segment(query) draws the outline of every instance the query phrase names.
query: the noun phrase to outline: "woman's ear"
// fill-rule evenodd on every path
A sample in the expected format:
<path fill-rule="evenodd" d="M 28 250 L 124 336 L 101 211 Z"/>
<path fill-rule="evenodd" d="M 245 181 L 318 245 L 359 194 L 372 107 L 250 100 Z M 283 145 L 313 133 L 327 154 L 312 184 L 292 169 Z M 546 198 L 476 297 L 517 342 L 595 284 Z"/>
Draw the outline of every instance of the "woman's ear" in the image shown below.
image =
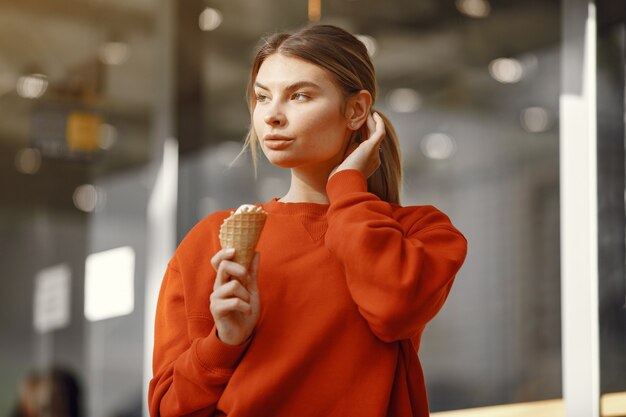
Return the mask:
<path fill-rule="evenodd" d="M 371 94 L 366 90 L 361 90 L 348 98 L 345 112 L 345 116 L 347 120 L 348 126 L 351 130 L 358 130 L 366 123 L 368 115 L 369 115 L 373 100 Z"/>

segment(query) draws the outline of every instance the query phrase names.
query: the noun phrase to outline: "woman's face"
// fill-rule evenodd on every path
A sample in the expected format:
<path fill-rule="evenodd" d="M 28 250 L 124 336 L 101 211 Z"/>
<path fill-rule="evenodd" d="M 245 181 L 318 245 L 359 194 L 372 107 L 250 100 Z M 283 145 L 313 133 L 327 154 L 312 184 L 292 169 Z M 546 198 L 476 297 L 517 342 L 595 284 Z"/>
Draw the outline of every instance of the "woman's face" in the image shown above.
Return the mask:
<path fill-rule="evenodd" d="M 265 59 L 258 72 L 254 88 L 256 103 L 253 113 L 253 125 L 264 153 L 272 164 L 286 168 L 315 167 L 322 169 L 331 169 L 340 163 L 351 132 L 348 128 L 348 121 L 342 113 L 344 99 L 341 92 L 325 69 L 300 59 L 289 57 L 276 53 Z"/>

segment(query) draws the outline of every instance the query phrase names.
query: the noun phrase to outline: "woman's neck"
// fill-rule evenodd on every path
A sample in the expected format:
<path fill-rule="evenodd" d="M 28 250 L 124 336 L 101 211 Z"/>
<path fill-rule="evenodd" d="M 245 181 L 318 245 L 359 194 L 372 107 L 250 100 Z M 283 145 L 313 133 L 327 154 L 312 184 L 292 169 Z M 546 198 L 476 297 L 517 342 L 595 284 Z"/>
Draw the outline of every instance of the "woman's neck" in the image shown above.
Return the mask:
<path fill-rule="evenodd" d="M 308 170 L 300 167 L 291 169 L 291 182 L 289 190 L 286 195 L 279 199 L 280 202 L 306 202 L 322 204 L 328 204 L 329 202 L 326 191 L 326 186 L 332 167 L 328 169 L 322 169 L 318 166 Z"/>

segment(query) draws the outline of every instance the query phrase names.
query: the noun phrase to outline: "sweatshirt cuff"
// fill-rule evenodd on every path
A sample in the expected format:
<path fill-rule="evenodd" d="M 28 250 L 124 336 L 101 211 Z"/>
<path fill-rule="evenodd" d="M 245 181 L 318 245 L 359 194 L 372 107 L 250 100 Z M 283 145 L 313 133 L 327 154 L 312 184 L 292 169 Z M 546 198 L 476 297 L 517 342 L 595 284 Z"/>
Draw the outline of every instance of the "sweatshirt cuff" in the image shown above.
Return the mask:
<path fill-rule="evenodd" d="M 237 366 L 243 355 L 250 343 L 252 336 L 248 340 L 240 345 L 229 345 L 218 339 L 216 332 L 216 327 L 214 326 L 210 334 L 204 338 L 198 340 L 196 347 L 196 357 L 202 367 L 209 371 L 219 371 L 232 372 Z"/>
<path fill-rule="evenodd" d="M 356 169 L 346 169 L 338 172 L 332 175 L 328 181 L 326 187 L 327 194 L 330 202 L 331 203 L 344 194 L 354 192 L 367 192 L 367 180 L 362 172 Z"/>

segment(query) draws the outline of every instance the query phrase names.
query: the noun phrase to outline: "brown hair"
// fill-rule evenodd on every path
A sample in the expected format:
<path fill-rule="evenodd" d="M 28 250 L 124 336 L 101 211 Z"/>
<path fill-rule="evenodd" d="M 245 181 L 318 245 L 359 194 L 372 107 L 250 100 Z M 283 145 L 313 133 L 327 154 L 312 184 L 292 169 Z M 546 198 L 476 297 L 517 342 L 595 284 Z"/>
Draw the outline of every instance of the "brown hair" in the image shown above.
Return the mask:
<path fill-rule="evenodd" d="M 315 25 L 300 30 L 292 34 L 286 33 L 273 34 L 263 39 L 252 65 L 247 92 L 248 105 L 251 117 L 256 103 L 253 87 L 259 70 L 266 58 L 276 53 L 299 58 L 322 67 L 331 73 L 346 98 L 362 90 L 368 90 L 375 102 L 377 90 L 375 71 L 364 44 L 348 32 L 338 27 L 329 25 Z M 399 205 L 402 180 L 402 171 L 399 144 L 395 131 L 389 119 L 378 110 L 370 109 L 381 116 L 385 125 L 386 135 L 381 144 L 381 165 L 367 180 L 369 191 L 385 201 Z M 242 153 L 250 146 L 256 177 L 257 167 L 257 149 L 259 142 L 252 124 L 247 134 Z M 354 139 L 359 143 L 366 128 L 365 123 L 361 130 L 357 132 Z"/>

